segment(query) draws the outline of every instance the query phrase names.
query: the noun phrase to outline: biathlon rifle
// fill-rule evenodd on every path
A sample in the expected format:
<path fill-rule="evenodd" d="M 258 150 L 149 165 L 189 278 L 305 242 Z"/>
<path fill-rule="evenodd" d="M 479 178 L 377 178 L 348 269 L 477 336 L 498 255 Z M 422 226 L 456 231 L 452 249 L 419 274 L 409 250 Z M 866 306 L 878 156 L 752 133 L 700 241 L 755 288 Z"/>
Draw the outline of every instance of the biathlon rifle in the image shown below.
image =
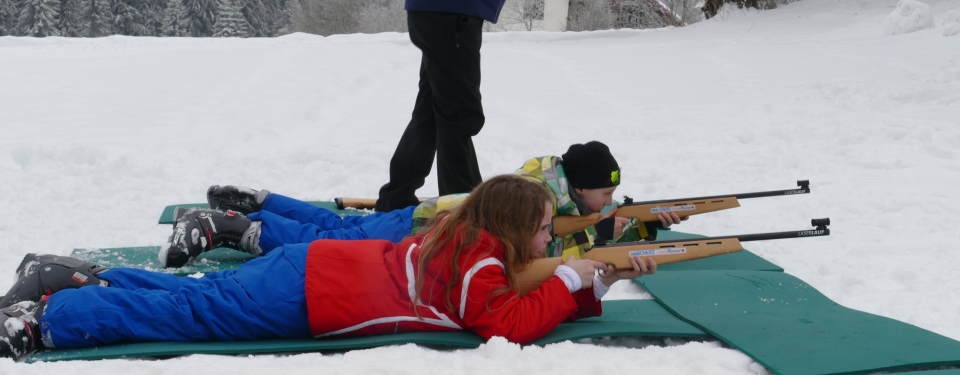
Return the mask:
<path fill-rule="evenodd" d="M 642 238 L 649 241 L 656 239 L 656 229 L 661 226 L 657 214 L 673 212 L 681 217 L 739 207 L 739 199 L 805 194 L 810 193 L 809 180 L 801 180 L 797 182 L 798 188 L 794 189 L 711 196 L 635 202 L 630 198 L 625 196 L 625 203 L 620 205 L 614 217 L 637 218 L 646 229 L 647 235 Z M 557 216 L 553 218 L 553 230 L 555 236 L 562 237 L 581 231 L 590 226 L 597 224 L 601 216 L 598 212 L 590 215 L 576 216 Z"/>
<path fill-rule="evenodd" d="M 594 247 L 584 255 L 583 259 L 595 260 L 613 266 L 619 270 L 633 269 L 629 257 L 634 256 L 650 257 L 654 259 L 658 265 L 680 262 L 730 253 L 743 250 L 741 242 L 751 241 L 826 236 L 830 234 L 829 226 L 830 222 L 829 218 L 811 220 L 812 229 L 783 232 L 737 235 L 700 238 L 694 238 L 683 240 L 621 243 Z M 521 296 L 539 287 L 539 285 L 551 277 L 558 266 L 564 264 L 565 260 L 558 257 L 536 259 L 528 268 L 516 275 L 519 285 L 519 292 Z"/>
<path fill-rule="evenodd" d="M 716 211 L 729 208 L 739 207 L 739 199 L 801 194 L 810 193 L 809 180 L 801 180 L 796 182 L 799 188 L 795 189 L 761 192 L 722 195 L 702 197 L 633 202 L 632 198 L 624 196 L 625 202 L 620 206 L 615 216 L 622 217 L 634 217 L 646 222 L 660 222 L 656 215 L 661 212 L 678 212 L 678 215 L 683 216 Z M 554 218 L 554 230 L 557 235 L 564 236 L 577 232 L 597 223 L 601 214 L 593 214 L 582 216 L 562 216 Z M 370 198 L 336 197 L 334 201 L 338 209 L 342 210 L 347 208 L 368 209 L 373 209 L 378 199 Z M 428 198 L 417 198 L 421 203 Z M 563 232 L 558 232 L 558 223 Z M 643 211 L 650 211 L 646 215 Z"/>

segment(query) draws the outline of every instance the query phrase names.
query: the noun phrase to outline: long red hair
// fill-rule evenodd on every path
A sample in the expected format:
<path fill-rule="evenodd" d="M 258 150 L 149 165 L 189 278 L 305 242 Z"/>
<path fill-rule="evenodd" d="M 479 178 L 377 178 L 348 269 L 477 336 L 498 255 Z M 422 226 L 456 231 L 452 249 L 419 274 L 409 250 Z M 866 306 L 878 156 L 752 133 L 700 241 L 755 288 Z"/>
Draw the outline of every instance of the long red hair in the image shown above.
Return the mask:
<path fill-rule="evenodd" d="M 531 248 L 531 243 L 538 230 L 545 213 L 545 203 L 552 203 L 552 198 L 542 185 L 515 175 L 498 175 L 478 185 L 462 203 L 452 211 L 438 215 L 431 226 L 415 235 L 423 238 L 418 261 L 415 302 L 420 300 L 427 263 L 441 255 L 450 264 L 452 276 L 444 291 L 444 301 L 448 310 L 454 311 L 451 295 L 462 274 L 459 264 L 460 255 L 479 238 L 480 230 L 484 230 L 495 237 L 504 249 L 503 263 L 510 287 L 493 292 L 499 294 L 519 289 L 515 275 L 529 266 L 536 257 L 535 250 Z M 443 251 L 452 243 L 452 252 Z"/>

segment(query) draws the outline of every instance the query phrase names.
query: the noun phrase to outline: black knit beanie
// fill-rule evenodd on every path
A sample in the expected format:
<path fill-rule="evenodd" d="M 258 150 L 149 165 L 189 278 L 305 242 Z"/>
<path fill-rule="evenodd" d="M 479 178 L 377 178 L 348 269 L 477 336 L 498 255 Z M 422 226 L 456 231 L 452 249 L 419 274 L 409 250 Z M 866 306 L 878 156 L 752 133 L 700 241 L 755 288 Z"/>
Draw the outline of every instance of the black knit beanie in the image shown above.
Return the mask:
<path fill-rule="evenodd" d="M 571 145 L 566 153 L 561 156 L 564 169 L 568 181 L 574 188 L 583 189 L 594 189 L 618 186 L 620 182 L 620 171 L 619 166 L 606 145 L 597 141 L 592 141 L 585 144 L 577 144 Z"/>

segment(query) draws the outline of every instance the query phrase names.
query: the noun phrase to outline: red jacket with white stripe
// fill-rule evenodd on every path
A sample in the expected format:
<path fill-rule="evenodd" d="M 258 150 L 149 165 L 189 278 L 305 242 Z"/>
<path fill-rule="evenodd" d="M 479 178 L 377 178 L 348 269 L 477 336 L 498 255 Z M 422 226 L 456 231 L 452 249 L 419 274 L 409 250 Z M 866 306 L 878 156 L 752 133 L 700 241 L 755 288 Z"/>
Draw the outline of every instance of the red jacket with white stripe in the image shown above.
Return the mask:
<path fill-rule="evenodd" d="M 562 322 L 601 314 L 601 305 L 590 288 L 571 293 L 559 277 L 553 276 L 535 290 L 521 297 L 514 291 L 492 296 L 492 292 L 509 284 L 502 263 L 503 248 L 498 239 L 482 230 L 477 242 L 460 253 L 461 278 L 453 281 L 446 255 L 452 254 L 452 246 L 439 253 L 427 266 L 424 286 L 420 301 L 413 304 L 420 240 L 412 238 L 395 245 L 389 242 L 376 240 L 358 241 L 321 240 L 311 243 L 307 259 L 306 292 L 309 321 L 314 337 L 376 335 L 415 331 L 438 331 L 469 330 L 486 339 L 499 335 L 514 343 L 527 344 L 545 335 Z M 453 310 L 446 309 L 443 294 L 446 283 L 456 283 L 451 298 Z"/>

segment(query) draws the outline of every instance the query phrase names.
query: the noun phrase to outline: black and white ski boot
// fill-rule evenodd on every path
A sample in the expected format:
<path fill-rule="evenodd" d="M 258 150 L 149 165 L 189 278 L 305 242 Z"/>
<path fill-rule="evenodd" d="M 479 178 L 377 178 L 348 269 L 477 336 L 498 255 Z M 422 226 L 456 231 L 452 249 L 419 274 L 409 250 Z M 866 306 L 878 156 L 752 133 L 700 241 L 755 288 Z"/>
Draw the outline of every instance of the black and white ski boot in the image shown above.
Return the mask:
<path fill-rule="evenodd" d="M 259 221 L 253 222 L 241 213 L 231 210 L 225 211 L 197 208 L 178 209 L 173 213 L 176 220 L 173 231 L 166 244 L 162 246 L 158 256 L 162 266 L 167 267 L 182 267 L 190 260 L 207 251 L 221 247 L 225 247 L 250 253 L 258 257 L 263 253 L 259 246 L 259 240 L 261 225 Z"/>
<path fill-rule="evenodd" d="M 22 301 L 38 302 L 43 296 L 52 294 L 63 289 L 74 288 L 91 285 L 106 285 L 105 281 L 100 280 L 96 276 L 109 269 L 100 265 L 69 257 L 46 254 L 38 254 L 30 253 L 25 256 L 16 271 L 17 278 L 13 286 L 0 300 L 0 306 L 9 306 Z"/>
<path fill-rule="evenodd" d="M 45 305 L 45 301 L 36 302 L 32 301 L 23 301 L 0 309 L 0 322 L 3 326 L 0 330 L 0 358 L 12 358 L 16 361 L 21 361 L 34 352 L 42 348 L 42 343 L 38 320 Z"/>
<path fill-rule="evenodd" d="M 264 201 L 270 193 L 268 190 L 257 190 L 239 186 L 227 185 L 223 186 L 217 185 L 213 185 L 208 188 L 207 195 L 207 200 L 210 208 L 224 211 L 231 210 L 241 213 L 245 215 L 261 210 Z"/>

